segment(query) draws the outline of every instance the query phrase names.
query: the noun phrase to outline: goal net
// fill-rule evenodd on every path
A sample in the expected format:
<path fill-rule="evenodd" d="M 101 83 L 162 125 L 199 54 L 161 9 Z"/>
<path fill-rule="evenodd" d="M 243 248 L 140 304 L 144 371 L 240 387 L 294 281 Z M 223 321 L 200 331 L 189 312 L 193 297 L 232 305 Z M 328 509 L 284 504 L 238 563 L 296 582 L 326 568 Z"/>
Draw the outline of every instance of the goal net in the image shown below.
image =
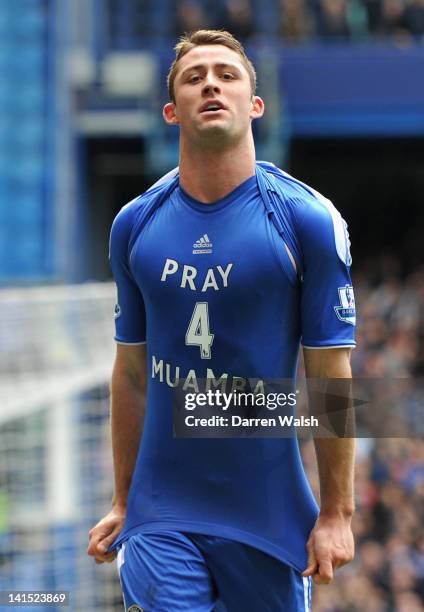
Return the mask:
<path fill-rule="evenodd" d="M 43 590 L 70 591 L 70 606 L 66 609 L 87 612 L 101 610 L 111 612 L 123 609 L 115 564 L 98 566 L 86 554 L 88 531 L 109 508 L 112 491 L 112 470 L 108 416 L 108 387 L 114 354 L 113 327 L 114 285 L 107 283 L 0 290 L 0 590 Z M 41 612 L 45 607 L 37 605 L 34 610 Z M 56 610 L 51 604 L 45 610 Z"/>

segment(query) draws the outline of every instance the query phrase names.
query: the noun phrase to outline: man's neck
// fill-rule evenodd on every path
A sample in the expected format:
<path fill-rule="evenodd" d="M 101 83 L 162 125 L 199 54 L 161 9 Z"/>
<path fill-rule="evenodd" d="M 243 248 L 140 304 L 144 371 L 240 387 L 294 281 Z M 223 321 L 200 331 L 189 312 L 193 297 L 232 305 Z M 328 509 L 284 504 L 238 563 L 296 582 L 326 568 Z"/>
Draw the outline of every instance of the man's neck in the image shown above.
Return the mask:
<path fill-rule="evenodd" d="M 197 200 L 206 204 L 219 200 L 227 195 L 246 180 L 255 174 L 255 151 L 252 137 L 246 142 L 239 143 L 233 147 L 222 150 L 193 149 L 182 142 L 180 144 L 180 159 L 179 163 L 180 185 L 188 194 Z"/>

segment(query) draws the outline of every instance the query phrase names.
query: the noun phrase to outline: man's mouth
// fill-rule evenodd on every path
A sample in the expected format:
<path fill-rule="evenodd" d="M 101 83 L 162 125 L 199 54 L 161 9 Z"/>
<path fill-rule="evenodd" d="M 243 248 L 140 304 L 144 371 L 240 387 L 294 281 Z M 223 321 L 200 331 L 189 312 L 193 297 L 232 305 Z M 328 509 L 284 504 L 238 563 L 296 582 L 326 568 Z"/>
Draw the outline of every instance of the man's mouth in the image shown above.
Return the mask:
<path fill-rule="evenodd" d="M 221 110 L 225 110 L 223 105 L 221 103 L 217 102 L 210 102 L 203 105 L 200 112 L 203 113 L 211 113 L 216 112 Z"/>

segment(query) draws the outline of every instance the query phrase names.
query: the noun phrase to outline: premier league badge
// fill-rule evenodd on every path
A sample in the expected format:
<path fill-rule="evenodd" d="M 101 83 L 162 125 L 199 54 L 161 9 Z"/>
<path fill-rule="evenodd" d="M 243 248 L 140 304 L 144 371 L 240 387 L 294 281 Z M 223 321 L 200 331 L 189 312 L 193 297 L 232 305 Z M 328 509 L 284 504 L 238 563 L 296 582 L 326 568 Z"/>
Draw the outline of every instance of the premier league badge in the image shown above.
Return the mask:
<path fill-rule="evenodd" d="M 335 312 L 339 320 L 350 324 L 355 325 L 356 321 L 356 317 L 355 300 L 353 291 L 353 287 L 351 285 L 347 285 L 344 287 L 339 287 L 338 290 L 339 295 L 340 305 L 334 307 Z"/>

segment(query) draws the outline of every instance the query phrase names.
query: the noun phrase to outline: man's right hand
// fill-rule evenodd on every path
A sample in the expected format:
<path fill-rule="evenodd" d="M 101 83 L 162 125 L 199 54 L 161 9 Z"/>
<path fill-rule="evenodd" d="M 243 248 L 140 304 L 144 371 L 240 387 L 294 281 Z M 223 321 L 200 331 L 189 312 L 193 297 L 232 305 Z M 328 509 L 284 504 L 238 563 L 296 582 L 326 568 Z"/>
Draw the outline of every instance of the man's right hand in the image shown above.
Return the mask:
<path fill-rule="evenodd" d="M 100 564 L 106 562 L 110 563 L 116 558 L 116 551 L 107 552 L 108 548 L 117 537 L 123 528 L 126 514 L 126 509 L 121 506 L 114 506 L 111 511 L 96 524 L 89 532 L 89 544 L 87 550 L 87 554 L 94 557 L 96 563 Z"/>

